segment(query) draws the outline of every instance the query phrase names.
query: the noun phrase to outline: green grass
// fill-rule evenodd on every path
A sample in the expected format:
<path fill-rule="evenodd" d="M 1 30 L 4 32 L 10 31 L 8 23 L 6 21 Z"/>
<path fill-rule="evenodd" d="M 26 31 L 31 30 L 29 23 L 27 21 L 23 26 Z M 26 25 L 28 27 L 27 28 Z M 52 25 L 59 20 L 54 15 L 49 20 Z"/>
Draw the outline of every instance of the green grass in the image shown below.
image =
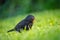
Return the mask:
<path fill-rule="evenodd" d="M 34 24 L 31 30 L 27 31 L 23 30 L 25 31 L 22 31 L 22 33 L 14 32 L 16 31 L 8 33 L 7 32 L 7 31 L 15 27 L 18 22 L 25 18 L 28 14 L 16 16 L 16 17 L 7 18 L 3 20 L 0 20 L 0 40 L 60 40 L 60 10 L 49 10 L 51 11 L 46 11 L 40 12 L 30 13 L 35 16 L 35 19 Z"/>

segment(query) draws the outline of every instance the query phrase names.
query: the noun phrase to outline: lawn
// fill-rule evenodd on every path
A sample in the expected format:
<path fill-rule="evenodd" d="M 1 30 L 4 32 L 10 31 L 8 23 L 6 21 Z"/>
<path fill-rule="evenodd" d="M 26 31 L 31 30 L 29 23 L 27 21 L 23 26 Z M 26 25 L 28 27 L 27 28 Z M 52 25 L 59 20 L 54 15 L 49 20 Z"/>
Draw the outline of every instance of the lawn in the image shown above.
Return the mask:
<path fill-rule="evenodd" d="M 34 25 L 33 25 L 31 30 L 27 31 L 23 30 L 25 31 L 21 31 L 23 32 L 21 33 L 15 31 L 7 33 L 7 31 L 15 27 L 18 22 L 19 22 L 27 16 L 29 14 L 23 14 L 16 16 L 7 18 L 2 20 L 1 18 L 0 23 L 0 40 L 60 40 L 60 10 L 51 10 L 47 11 L 48 10 L 40 12 L 30 13 L 35 16 Z"/>

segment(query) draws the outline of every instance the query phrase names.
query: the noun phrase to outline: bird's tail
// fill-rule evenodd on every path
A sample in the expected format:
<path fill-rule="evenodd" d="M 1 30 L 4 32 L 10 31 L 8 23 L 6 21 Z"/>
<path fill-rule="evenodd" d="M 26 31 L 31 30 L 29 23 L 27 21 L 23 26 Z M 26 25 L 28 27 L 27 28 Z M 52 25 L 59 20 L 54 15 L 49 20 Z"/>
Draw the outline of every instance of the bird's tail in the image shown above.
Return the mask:
<path fill-rule="evenodd" d="M 7 32 L 11 32 L 15 30 L 13 29 L 12 29 Z"/>

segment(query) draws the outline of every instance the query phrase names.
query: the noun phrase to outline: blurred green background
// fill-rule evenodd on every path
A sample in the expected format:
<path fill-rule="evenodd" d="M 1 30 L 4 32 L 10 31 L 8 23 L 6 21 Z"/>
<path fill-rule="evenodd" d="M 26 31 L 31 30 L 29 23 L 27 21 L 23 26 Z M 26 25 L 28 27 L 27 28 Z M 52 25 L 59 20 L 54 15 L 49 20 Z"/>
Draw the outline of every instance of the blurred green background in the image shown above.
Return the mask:
<path fill-rule="evenodd" d="M 0 0 L 0 40 L 60 40 L 60 0 Z M 8 33 L 7 32 L 7 31 L 15 27 L 17 23 L 18 23 L 28 15 L 30 14 L 35 16 L 35 19 L 34 24 L 31 30 L 27 31 L 23 30 L 22 33 L 14 32 L 16 31 Z"/>

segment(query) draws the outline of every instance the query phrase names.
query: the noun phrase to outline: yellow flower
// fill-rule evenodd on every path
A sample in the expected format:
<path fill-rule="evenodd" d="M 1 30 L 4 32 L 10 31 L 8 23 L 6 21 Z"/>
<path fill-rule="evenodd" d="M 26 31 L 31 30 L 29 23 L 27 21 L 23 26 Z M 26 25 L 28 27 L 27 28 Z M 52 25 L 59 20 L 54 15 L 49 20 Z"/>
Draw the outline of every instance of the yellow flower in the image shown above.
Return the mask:
<path fill-rule="evenodd" d="M 52 20 L 51 19 L 49 23 L 52 27 L 54 25 L 54 21 Z"/>

